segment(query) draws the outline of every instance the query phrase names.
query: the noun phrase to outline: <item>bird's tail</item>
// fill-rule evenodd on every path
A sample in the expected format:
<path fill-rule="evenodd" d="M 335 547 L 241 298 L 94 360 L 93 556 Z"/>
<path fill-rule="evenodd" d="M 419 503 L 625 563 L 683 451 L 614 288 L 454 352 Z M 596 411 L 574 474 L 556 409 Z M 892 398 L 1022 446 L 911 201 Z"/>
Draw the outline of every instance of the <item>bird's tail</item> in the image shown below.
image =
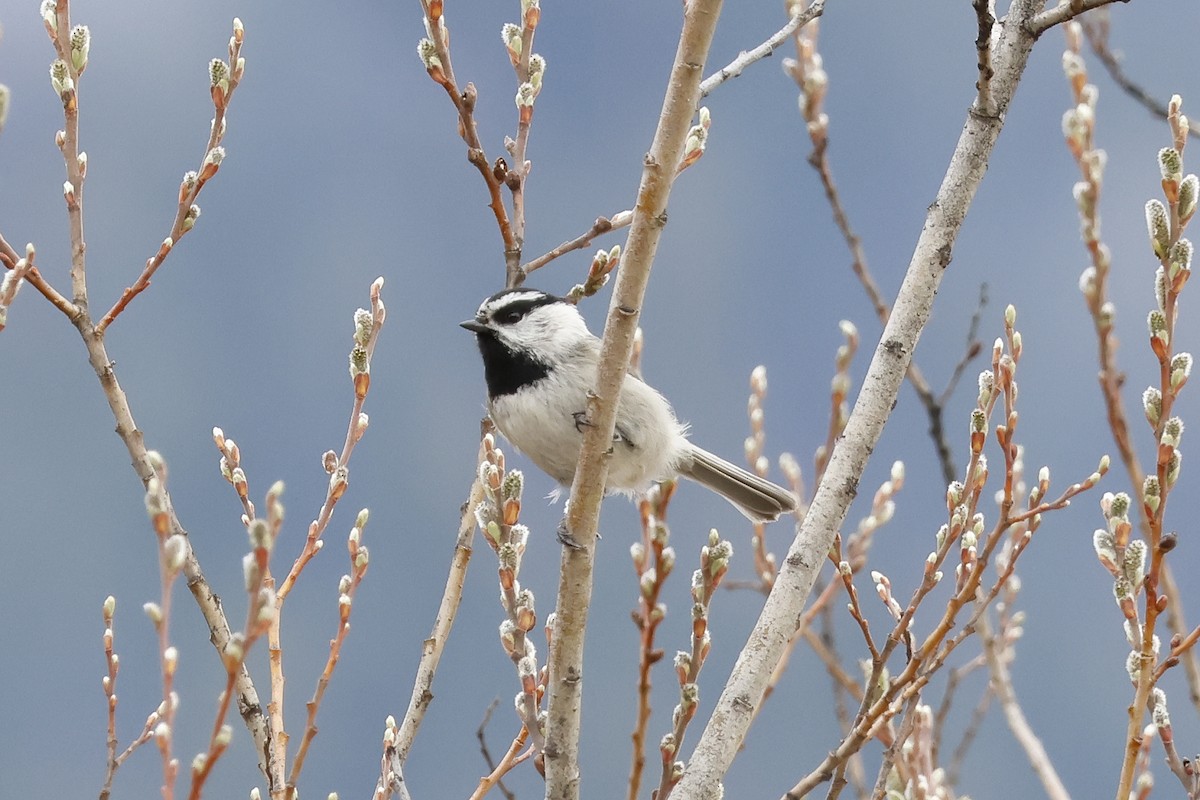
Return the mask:
<path fill-rule="evenodd" d="M 745 516 L 755 522 L 773 521 L 783 514 L 796 509 L 796 499 L 791 492 L 719 457 L 689 442 L 689 451 L 678 466 L 680 474 L 705 486 L 728 500 Z"/>

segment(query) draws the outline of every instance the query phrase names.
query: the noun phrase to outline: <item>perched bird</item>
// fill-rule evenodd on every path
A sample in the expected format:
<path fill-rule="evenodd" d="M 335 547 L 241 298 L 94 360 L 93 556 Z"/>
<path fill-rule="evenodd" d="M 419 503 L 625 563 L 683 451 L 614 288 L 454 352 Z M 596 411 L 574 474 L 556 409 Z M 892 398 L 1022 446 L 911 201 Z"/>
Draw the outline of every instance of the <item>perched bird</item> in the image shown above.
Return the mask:
<path fill-rule="evenodd" d="M 573 480 L 585 430 L 588 391 L 594 390 L 601 343 L 589 330 L 575 305 L 561 297 L 526 287 L 502 291 L 484 300 L 474 318 L 460 324 L 475 334 L 484 365 L 489 415 L 504 437 L 561 485 L 569 486 Z M 751 521 L 767 522 L 795 509 L 797 500 L 790 492 L 691 443 L 666 398 L 639 378 L 627 373 L 619 401 L 606 490 L 637 497 L 656 483 L 682 475 L 723 496 Z"/>

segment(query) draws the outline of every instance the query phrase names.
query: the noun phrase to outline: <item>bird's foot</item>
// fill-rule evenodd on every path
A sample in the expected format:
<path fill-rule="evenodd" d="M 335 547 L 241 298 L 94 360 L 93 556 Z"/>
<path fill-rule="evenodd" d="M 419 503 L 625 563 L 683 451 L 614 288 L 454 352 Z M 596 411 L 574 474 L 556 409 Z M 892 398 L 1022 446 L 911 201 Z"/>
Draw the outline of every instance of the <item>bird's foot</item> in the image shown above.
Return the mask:
<path fill-rule="evenodd" d="M 586 411 L 577 411 L 572 414 L 576 431 L 582 433 L 584 428 L 592 427 L 593 423 L 589 419 Z"/>
<path fill-rule="evenodd" d="M 585 549 L 583 545 L 578 542 L 571 533 L 568 527 L 566 517 L 564 517 L 561 521 L 556 531 L 556 538 L 561 545 L 573 550 L 581 550 Z"/>

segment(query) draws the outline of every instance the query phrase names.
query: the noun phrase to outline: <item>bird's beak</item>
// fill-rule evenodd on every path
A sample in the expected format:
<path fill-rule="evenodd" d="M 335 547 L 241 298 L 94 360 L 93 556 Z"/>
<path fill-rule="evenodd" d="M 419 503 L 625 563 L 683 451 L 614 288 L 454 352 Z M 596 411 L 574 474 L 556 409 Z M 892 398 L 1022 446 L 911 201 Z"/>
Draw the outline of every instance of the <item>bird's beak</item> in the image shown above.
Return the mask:
<path fill-rule="evenodd" d="M 487 333 L 490 329 L 484 324 L 475 319 L 470 319 L 460 323 L 460 327 L 477 334 Z"/>

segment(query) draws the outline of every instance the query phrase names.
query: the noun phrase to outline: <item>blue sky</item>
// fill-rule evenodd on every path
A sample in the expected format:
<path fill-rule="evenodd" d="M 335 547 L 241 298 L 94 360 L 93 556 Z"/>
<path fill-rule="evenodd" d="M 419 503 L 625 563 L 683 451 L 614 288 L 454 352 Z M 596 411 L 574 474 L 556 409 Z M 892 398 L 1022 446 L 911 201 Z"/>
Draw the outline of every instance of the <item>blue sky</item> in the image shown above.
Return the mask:
<path fill-rule="evenodd" d="M 372 367 L 371 422 L 322 555 L 310 565 L 284 613 L 289 725 L 295 735 L 334 630 L 337 579 L 346 569 L 341 543 L 359 507 L 371 507 L 371 565 L 301 786 L 305 796 L 366 796 L 375 784 L 384 716 L 402 714 L 444 582 L 459 512 L 472 477 L 484 388 L 474 342 L 455 325 L 504 282 L 501 245 L 478 174 L 466 163 L 451 104 L 417 61 L 418 3 L 215 2 L 75 4 L 74 19 L 92 28 L 91 62 L 80 86 L 82 143 L 89 156 L 86 227 L 92 308 L 109 306 L 167 234 L 180 175 L 200 163 L 211 113 L 205 65 L 224 52 L 233 16 L 245 21 L 247 74 L 229 113 L 225 165 L 200 198 L 204 216 L 108 334 L 109 349 L 147 442 L 169 460 L 174 503 L 212 584 L 241 619 L 241 507 L 218 473 L 212 426 L 239 441 L 254 498 L 284 479 L 289 516 L 276 565 L 290 561 L 323 497 L 322 451 L 340 447 L 352 399 L 345 368 L 354 312 L 380 274 L 390 315 Z M 73 328 L 27 286 L 0 337 L 0 439 L 3 443 L 0 676 L 7 687 L 0 741 L 0 795 L 86 796 L 100 788 L 105 750 L 100 603 L 117 595 L 121 742 L 136 735 L 158 692 L 155 638 L 139 607 L 158 594 L 157 560 L 139 486 Z M 859 380 L 879 332 L 813 174 L 795 91 L 773 57 L 710 96 L 713 124 L 706 156 L 678 181 L 644 310 L 645 370 L 705 447 L 735 459 L 742 450 L 749 371 L 760 362 L 769 368 L 768 450 L 794 452 L 806 468 L 823 437 L 839 319 L 856 321 L 864 343 L 851 372 Z M 1020 436 L 1030 473 L 1046 463 L 1059 487 L 1087 475 L 1111 445 L 1096 387 L 1095 343 L 1076 281 L 1086 263 L 1070 189 L 1078 177 L 1059 130 L 1070 96 L 1061 70 L 1062 32 L 1054 29 L 1037 45 L 916 355 L 934 387 L 944 384 L 961 352 L 982 282 L 989 287 L 980 335 L 985 345 L 1001 333 L 1003 306 L 1015 303 L 1024 340 Z M 820 35 L 829 82 L 830 160 L 844 200 L 884 292 L 894 295 L 973 95 L 975 20 L 966 4 L 831 2 Z M 535 47 L 549 62 L 531 136 L 526 255 L 535 256 L 631 204 L 676 44 L 679 3 L 545 4 Z M 1026 626 L 1013 676 L 1027 713 L 1073 795 L 1102 797 L 1115 783 L 1129 695 L 1119 614 L 1091 546 L 1099 492 L 1046 519 L 1021 569 Z M 467 796 L 485 770 L 474 733 L 491 699 L 501 698 L 487 735 L 494 753 L 517 731 L 508 706 L 517 682 L 494 634 L 500 618 L 491 552 L 476 551 L 463 604 L 407 774 L 414 797 Z M 61 195 L 64 168 L 52 140 L 62 118 L 45 73 L 52 56 L 34 1 L 0 7 L 0 78 L 14 93 L 0 148 L 0 230 L 14 246 L 34 241 L 43 274 L 64 291 L 69 245 Z M 1154 153 L 1168 142 L 1166 127 L 1126 97 L 1087 59 L 1100 92 L 1098 142 L 1109 154 L 1102 210 L 1131 409 L 1155 372 L 1141 326 L 1154 297 L 1142 206 L 1161 192 Z M 605 504 L 589 639 L 583 768 L 586 797 L 624 792 L 636 665 L 635 582 L 628 558 L 637 512 L 620 497 Z M 798 655 L 729 775 L 727 797 L 777 797 L 836 743 L 827 678 L 814 657 Z M 855 523 L 896 458 L 907 462 L 909 481 L 872 557 L 907 597 L 944 514 L 942 484 L 919 403 L 907 386 L 865 475 Z M 1186 110 L 1200 107 L 1194 52 L 1200 9 L 1185 0 L 1114 7 L 1113 44 L 1156 96 L 1183 95 Z M 514 80 L 498 35 L 518 3 L 448 2 L 457 77 L 477 84 L 480 137 L 493 158 L 515 126 Z M 671 612 L 659 639 L 668 653 L 686 645 L 687 575 L 710 526 L 734 541 L 733 578 L 750 576 L 749 530 L 727 504 L 685 485 L 670 514 L 681 569 L 665 597 Z M 195 607 L 180 588 L 172 631 L 181 653 L 178 750 L 186 765 L 206 737 L 222 675 Z M 967 764 L 959 791 L 984 800 L 1039 792 L 1024 758 L 993 711 Z M 552 607 L 559 556 L 552 537 L 561 509 L 540 502 L 552 481 L 529 467 L 524 517 L 534 536 L 521 576 L 543 614 Z M 719 595 L 713 621 L 714 654 L 701 679 L 701 717 L 712 705 L 762 602 L 754 592 Z M 783 25 L 780 5 L 727 3 L 709 64 L 714 69 Z M 242 797 L 260 781 L 243 727 L 235 727 L 233 746 L 212 779 L 210 796 Z M 1175 494 L 1168 517 L 1181 534 L 1175 560 L 1196 619 L 1192 491 Z M 160 783 L 158 755 L 147 748 L 120 770 L 116 796 L 151 797 Z M 1182 751 L 1195 750 L 1200 728 L 1175 675 L 1166 681 Z M 562 293 L 584 276 L 589 250 L 538 272 L 534 286 Z M 946 410 L 961 463 L 976 364 Z M 674 700 L 667 671 L 657 678 L 651 741 L 665 731 Z M 1186 292 L 1179 347 L 1200 349 Z M 522 798 L 540 794 L 540 780 L 527 768 L 511 779 Z M 862 650 L 844 619 L 839 641 L 851 669 Z M 953 736 L 983 686 L 978 675 L 965 687 Z M 598 331 L 608 293 L 583 307 Z M 778 554 L 791 536 L 782 523 L 767 535 Z M 1146 461 L 1151 438 L 1135 416 L 1134 434 Z M 1185 392 L 1179 411 L 1190 422 L 1195 392 Z M 1115 470 L 1102 489 L 1128 488 Z M 252 657 L 265 688 L 265 653 Z"/>

